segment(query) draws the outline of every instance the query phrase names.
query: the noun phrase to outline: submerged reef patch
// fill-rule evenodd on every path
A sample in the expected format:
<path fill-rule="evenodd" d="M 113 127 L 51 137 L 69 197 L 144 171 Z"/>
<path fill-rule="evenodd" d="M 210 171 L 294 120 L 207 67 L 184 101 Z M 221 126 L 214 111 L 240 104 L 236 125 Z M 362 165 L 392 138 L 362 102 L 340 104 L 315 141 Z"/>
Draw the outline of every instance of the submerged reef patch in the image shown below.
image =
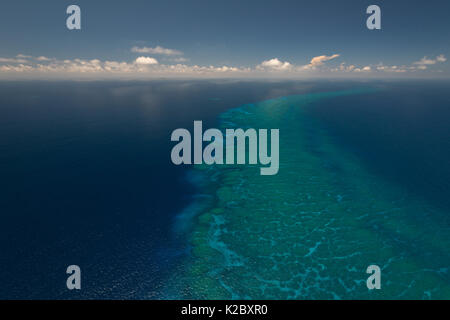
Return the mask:
<path fill-rule="evenodd" d="M 183 291 L 181 298 L 241 299 L 403 299 L 450 298 L 450 283 L 448 266 L 450 265 L 448 229 L 433 218 L 436 209 L 401 188 L 371 173 L 356 155 L 339 147 L 324 126 L 305 111 L 319 99 L 328 99 L 351 94 L 370 94 L 370 90 L 353 90 L 283 97 L 246 105 L 228 111 L 219 116 L 222 128 L 259 128 L 280 128 L 280 170 L 276 176 L 262 176 L 257 174 L 258 166 L 195 166 L 195 170 L 213 178 L 202 187 L 202 193 L 211 195 L 214 202 L 199 215 L 190 235 L 192 254 L 178 278 Z M 380 265 L 382 272 L 382 290 L 367 290 L 365 269 L 372 264 Z"/>

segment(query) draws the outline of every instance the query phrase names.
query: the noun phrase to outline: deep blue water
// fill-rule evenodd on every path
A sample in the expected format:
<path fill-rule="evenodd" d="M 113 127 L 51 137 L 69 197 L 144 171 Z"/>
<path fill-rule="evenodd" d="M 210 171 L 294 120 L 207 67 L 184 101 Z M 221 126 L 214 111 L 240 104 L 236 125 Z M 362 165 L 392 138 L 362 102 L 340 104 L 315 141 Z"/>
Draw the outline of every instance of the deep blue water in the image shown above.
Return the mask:
<path fill-rule="evenodd" d="M 310 111 L 334 135 L 341 146 L 353 150 L 372 171 L 409 189 L 436 206 L 450 210 L 448 193 L 450 173 L 450 85 L 442 82 L 407 83 L 257 82 L 156 81 L 152 82 L 22 82 L 0 83 L 0 298 L 159 298 L 166 295 L 168 276 L 178 270 L 189 250 L 184 237 L 174 231 L 174 222 L 178 214 L 190 204 L 196 191 L 187 176 L 188 168 L 174 166 L 170 160 L 170 133 L 177 128 L 192 128 L 193 120 L 203 120 L 204 127 L 215 126 L 219 113 L 242 104 L 286 95 L 360 87 L 374 87 L 381 88 L 375 99 L 362 96 L 342 97 L 316 104 Z M 82 291 L 67 291 L 65 268 L 73 263 L 82 268 Z M 436 218 L 447 223 L 448 217 Z"/>
<path fill-rule="evenodd" d="M 417 83 L 406 82 L 390 84 L 375 94 L 368 96 L 360 95 L 341 97 L 328 101 L 315 103 L 309 111 L 320 119 L 331 134 L 339 141 L 340 145 L 354 152 L 364 160 L 370 170 L 383 177 L 397 183 L 413 192 L 418 196 L 425 198 L 438 207 L 443 209 L 450 214 L 450 87 L 450 83 L 434 82 Z"/>
<path fill-rule="evenodd" d="M 237 105 L 294 90 L 305 90 L 310 86 L 290 84 L 187 82 L 143 82 L 104 83 L 4 82 L 0 86 L 0 298 L 158 298 L 163 290 L 165 277 L 186 251 L 186 243 L 172 231 L 175 216 L 188 205 L 195 191 L 186 178 L 186 168 L 176 167 L 170 162 L 171 132 L 178 127 L 190 128 L 196 119 L 203 120 L 205 126 L 213 124 L 221 111 Z M 76 264 L 82 268 L 83 289 L 79 292 L 69 292 L 65 287 L 67 265 Z"/>

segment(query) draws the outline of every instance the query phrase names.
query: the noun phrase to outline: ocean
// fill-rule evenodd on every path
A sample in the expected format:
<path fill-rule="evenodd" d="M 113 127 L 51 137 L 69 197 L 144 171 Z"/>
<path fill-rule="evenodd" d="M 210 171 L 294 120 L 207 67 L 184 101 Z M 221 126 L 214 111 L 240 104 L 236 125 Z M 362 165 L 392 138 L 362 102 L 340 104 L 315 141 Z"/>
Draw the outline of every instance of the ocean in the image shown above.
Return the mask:
<path fill-rule="evenodd" d="M 212 298 L 231 299 L 450 299 L 450 201 L 449 192 L 450 170 L 450 83 L 443 81 L 171 81 L 64 82 L 0 82 L 0 299 L 161 299 Z M 280 170 L 276 176 L 259 176 L 259 166 L 175 166 L 170 159 L 172 131 L 178 128 L 192 129 L 194 120 L 202 120 L 204 128 L 280 128 Z M 82 290 L 66 289 L 66 267 L 74 263 L 82 269 Z M 382 289 L 368 291 L 366 267 L 373 264 L 380 266 L 382 273 Z"/>

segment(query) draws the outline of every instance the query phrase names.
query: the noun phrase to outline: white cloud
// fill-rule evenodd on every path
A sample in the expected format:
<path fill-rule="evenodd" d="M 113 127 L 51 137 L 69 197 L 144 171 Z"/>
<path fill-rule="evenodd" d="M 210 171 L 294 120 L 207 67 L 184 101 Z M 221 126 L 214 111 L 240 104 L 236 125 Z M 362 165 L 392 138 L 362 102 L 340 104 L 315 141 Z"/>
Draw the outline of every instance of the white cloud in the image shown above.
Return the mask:
<path fill-rule="evenodd" d="M 430 59 L 425 56 L 420 60 L 416 62 L 413 63 L 413 64 L 421 66 L 433 65 L 439 62 L 444 62 L 447 60 L 445 56 L 442 54 L 433 59 Z"/>
<path fill-rule="evenodd" d="M 21 58 L 4 58 L 0 57 L 0 63 L 27 63 L 28 61 L 28 60 Z"/>
<path fill-rule="evenodd" d="M 447 61 L 446 57 L 442 54 L 438 56 L 437 55 L 436 60 L 438 62 L 443 62 Z"/>
<path fill-rule="evenodd" d="M 268 59 L 252 67 L 240 67 L 227 65 L 217 66 L 211 65 L 207 66 L 193 65 L 186 64 L 187 59 L 179 56 L 169 57 L 162 57 L 163 63 L 152 57 L 144 55 L 130 61 L 116 61 L 93 59 L 64 59 L 48 58 L 44 56 L 33 57 L 21 54 L 11 58 L 0 58 L 0 76 L 4 78 L 12 77 L 17 74 L 23 77 L 49 78 L 53 77 L 68 78 L 75 78 L 79 77 L 93 79 L 111 78 L 148 79 L 162 77 L 246 77 L 252 78 L 266 76 L 296 78 L 320 76 L 366 77 L 383 76 L 383 74 L 412 73 L 422 74 L 431 65 L 447 61 L 443 54 L 431 59 L 425 57 L 418 61 L 408 65 L 385 65 L 381 63 L 364 65 L 348 64 L 344 62 L 337 66 L 331 68 L 326 62 L 338 58 L 338 54 L 316 56 L 312 58 L 308 64 L 302 65 L 295 65 L 287 61 L 283 61 L 277 58 Z"/>
<path fill-rule="evenodd" d="M 427 70 L 429 66 L 444 62 L 448 59 L 442 54 L 433 59 L 424 57 L 420 60 L 413 63 L 409 65 L 385 65 L 382 63 L 375 65 L 370 65 L 362 67 L 358 67 L 354 65 L 347 66 L 343 63 L 337 68 L 331 69 L 331 71 L 338 72 L 355 72 L 359 73 L 364 72 L 368 73 L 369 72 L 374 73 L 378 72 L 389 73 L 400 73 L 413 72 Z"/>
<path fill-rule="evenodd" d="M 174 62 L 180 63 L 189 61 L 190 60 L 184 57 L 179 57 L 177 58 L 169 59 L 169 61 L 173 61 Z"/>
<path fill-rule="evenodd" d="M 430 59 L 426 58 L 428 57 L 423 57 L 420 61 L 414 62 L 414 64 L 419 65 L 432 65 L 436 63 L 436 60 Z"/>
<path fill-rule="evenodd" d="M 351 72 L 358 72 L 356 73 L 363 72 L 370 72 L 372 71 L 372 67 L 371 66 L 357 67 L 353 65 L 349 68 L 348 67 L 346 71 Z"/>
<path fill-rule="evenodd" d="M 155 48 L 147 47 L 139 47 L 135 46 L 131 48 L 131 51 L 137 53 L 142 53 L 155 54 L 172 56 L 175 55 L 183 55 L 183 52 L 177 50 L 164 48 L 160 46 L 154 47 Z"/>
<path fill-rule="evenodd" d="M 40 56 L 35 59 L 38 61 L 50 61 L 51 59 L 44 56 Z"/>
<path fill-rule="evenodd" d="M 402 66 L 398 66 L 394 65 L 390 66 L 386 66 L 381 63 L 377 65 L 375 69 L 378 71 L 386 72 L 403 73 L 408 71 L 408 69 L 410 70 L 414 70 L 415 68 L 416 67 L 410 68 L 412 67 Z"/>
<path fill-rule="evenodd" d="M 311 59 L 310 64 L 311 65 L 316 66 L 323 65 L 324 62 L 334 59 L 340 56 L 339 54 L 334 54 L 330 56 L 323 55 L 319 56 L 317 56 Z"/>
<path fill-rule="evenodd" d="M 302 66 L 298 69 L 303 70 L 315 70 L 319 67 L 323 65 L 324 65 L 325 62 L 336 58 L 340 56 L 339 54 L 334 54 L 330 56 L 323 55 L 319 56 L 317 56 L 312 58 L 309 64 Z"/>
<path fill-rule="evenodd" d="M 283 71 L 288 70 L 292 68 L 292 64 L 288 62 L 283 62 L 278 59 L 278 58 L 274 58 L 269 60 L 264 61 L 256 67 L 258 68 L 256 69 L 263 70 L 270 70 Z"/>
<path fill-rule="evenodd" d="M 9 65 L 0 66 L 0 71 L 5 72 L 15 72 L 19 73 L 30 72 L 34 71 L 34 69 L 32 66 L 21 64 L 17 65 L 13 65 L 15 66 Z"/>
<path fill-rule="evenodd" d="M 0 60 L 0 72 L 9 74 L 13 73 L 20 74 L 35 75 L 39 78 L 46 77 L 62 77 L 75 78 L 79 77 L 86 78 L 106 78 L 111 77 L 134 78 L 148 78 L 172 76 L 175 77 L 215 77 L 219 74 L 223 77 L 244 74 L 250 71 L 250 68 L 241 68 L 229 66 L 199 66 L 197 65 L 189 66 L 185 64 L 159 64 L 157 60 L 151 57 L 142 56 L 131 62 L 109 61 L 102 61 L 98 59 L 84 60 L 86 59 L 68 59 L 62 60 L 52 59 L 36 62 L 29 62 L 29 64 L 11 64 L 11 59 L 2 58 L 4 63 L 10 63 L 6 65 L 2 65 Z"/>
<path fill-rule="evenodd" d="M 153 65 L 158 64 L 158 61 L 155 59 L 151 57 L 146 57 L 142 56 L 140 57 L 139 57 L 134 61 L 138 64 L 149 65 Z"/>

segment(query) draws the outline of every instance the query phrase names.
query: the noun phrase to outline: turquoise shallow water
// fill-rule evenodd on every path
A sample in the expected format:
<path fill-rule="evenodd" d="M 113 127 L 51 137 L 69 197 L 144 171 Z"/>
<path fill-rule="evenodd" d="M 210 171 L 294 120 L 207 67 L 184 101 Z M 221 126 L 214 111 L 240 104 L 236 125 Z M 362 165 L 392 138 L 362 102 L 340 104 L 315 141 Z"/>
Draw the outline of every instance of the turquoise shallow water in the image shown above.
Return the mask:
<path fill-rule="evenodd" d="M 183 271 L 174 279 L 183 289 L 182 298 L 304 299 L 450 299 L 449 257 L 448 250 L 450 243 L 448 218 L 444 209 L 439 209 L 400 186 L 370 171 L 358 156 L 339 145 L 319 121 L 306 112 L 307 107 L 318 101 L 353 95 L 371 95 L 372 90 L 343 91 L 289 96 L 246 105 L 227 111 L 220 116 L 221 128 L 280 128 L 280 170 L 276 176 L 260 176 L 258 166 L 197 166 L 193 173 L 203 177 L 199 185 L 203 195 L 209 202 L 196 219 L 190 237 L 192 254 Z M 369 291 L 366 286 L 366 268 L 373 263 L 381 267 L 382 273 L 382 289 Z"/>

